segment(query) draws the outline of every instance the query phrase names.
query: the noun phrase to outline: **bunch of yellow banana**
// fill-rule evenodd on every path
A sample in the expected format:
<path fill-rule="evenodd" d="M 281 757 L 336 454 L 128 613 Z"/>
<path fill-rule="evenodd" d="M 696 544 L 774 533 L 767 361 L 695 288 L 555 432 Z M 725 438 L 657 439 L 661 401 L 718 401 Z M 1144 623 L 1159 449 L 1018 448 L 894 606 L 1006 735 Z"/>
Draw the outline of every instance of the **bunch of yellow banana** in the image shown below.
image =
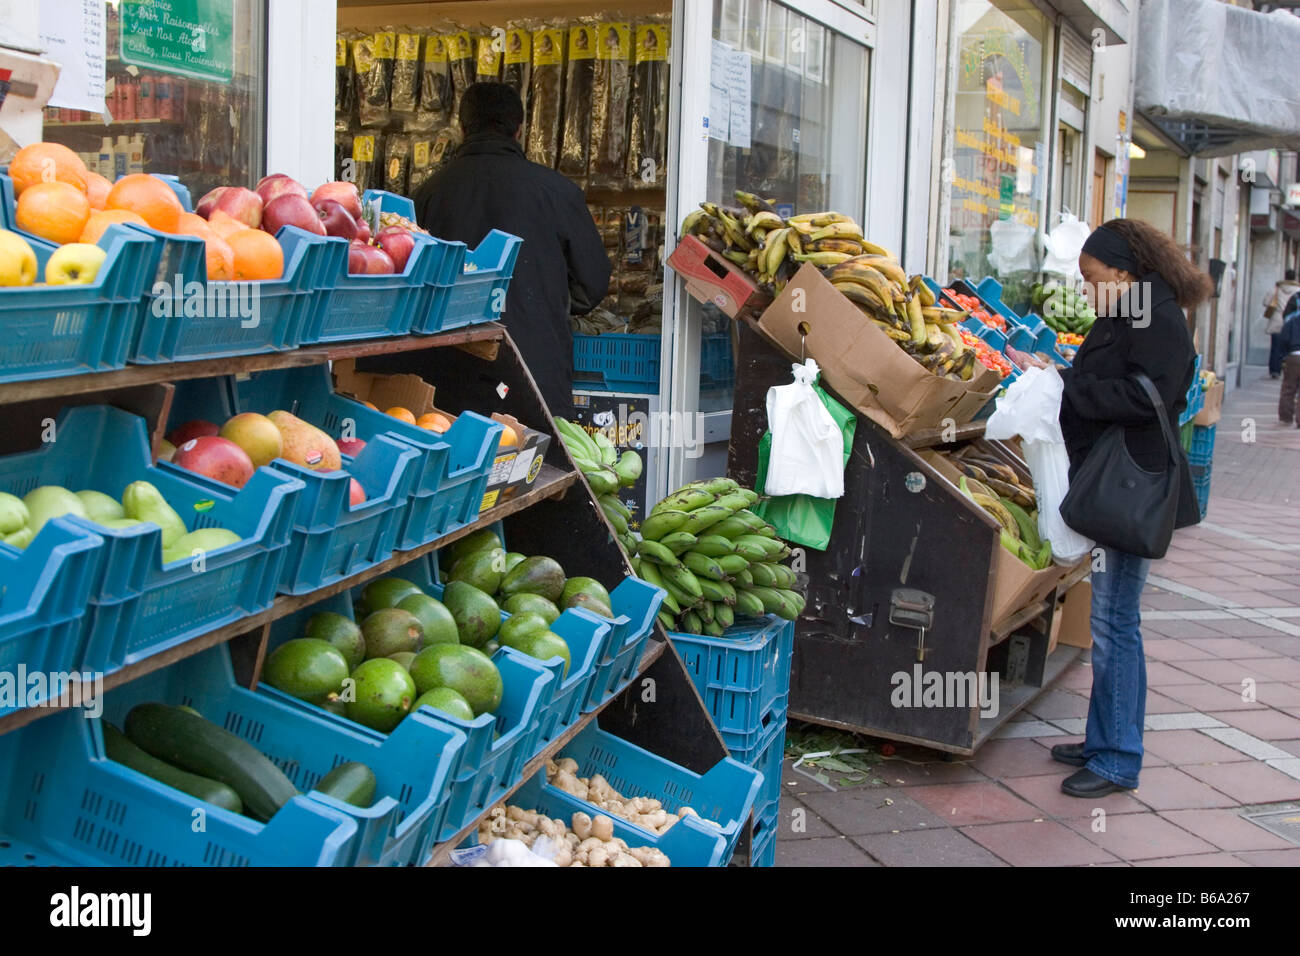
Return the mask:
<path fill-rule="evenodd" d="M 960 491 L 995 518 L 1001 527 L 1000 534 L 1000 543 L 1033 570 L 1040 570 L 1047 567 L 1053 560 L 1050 542 L 1043 540 L 1038 533 L 1036 512 L 1027 511 L 1014 501 L 1000 496 L 982 482 L 963 474 L 959 483 Z"/>
<path fill-rule="evenodd" d="M 985 451 L 974 444 L 969 444 L 945 456 L 963 474 L 987 487 L 991 493 L 1015 503 L 1024 509 L 1032 511 L 1036 508 L 1036 494 L 1031 482 L 1024 481 L 1008 463 L 995 459 L 993 453 Z"/>

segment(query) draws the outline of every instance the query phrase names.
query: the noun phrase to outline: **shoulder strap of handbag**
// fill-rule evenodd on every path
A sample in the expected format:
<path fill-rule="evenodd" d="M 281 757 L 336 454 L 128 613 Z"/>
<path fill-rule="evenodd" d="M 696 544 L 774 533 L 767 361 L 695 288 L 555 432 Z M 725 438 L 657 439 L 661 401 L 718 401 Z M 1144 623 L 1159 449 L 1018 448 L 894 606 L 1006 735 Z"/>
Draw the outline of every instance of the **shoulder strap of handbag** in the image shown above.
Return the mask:
<path fill-rule="evenodd" d="M 1135 373 L 1133 377 L 1146 393 L 1153 406 L 1163 434 L 1167 444 L 1171 462 L 1178 463 L 1178 451 L 1182 446 L 1175 437 L 1169 422 L 1163 401 L 1152 381 L 1143 373 Z"/>

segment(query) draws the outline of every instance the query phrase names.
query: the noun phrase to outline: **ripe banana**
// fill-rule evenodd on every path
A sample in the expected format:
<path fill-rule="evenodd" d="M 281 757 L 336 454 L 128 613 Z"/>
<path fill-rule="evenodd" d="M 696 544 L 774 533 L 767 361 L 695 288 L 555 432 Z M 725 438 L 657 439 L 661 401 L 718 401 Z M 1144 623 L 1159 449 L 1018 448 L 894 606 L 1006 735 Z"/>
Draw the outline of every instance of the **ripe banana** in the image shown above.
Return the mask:
<path fill-rule="evenodd" d="M 808 236 L 809 240 L 814 243 L 826 239 L 848 239 L 861 240 L 863 236 L 861 227 L 850 220 L 841 220 L 821 227 Z M 855 248 L 854 253 L 858 254 L 859 250 Z M 858 242 L 854 246 L 861 246 Z"/>
<path fill-rule="evenodd" d="M 906 274 L 897 261 L 892 258 L 875 254 L 868 254 L 863 257 L 865 262 L 887 277 L 891 281 L 904 288 L 908 286 L 909 281 Z"/>
<path fill-rule="evenodd" d="M 972 493 L 972 499 L 989 513 L 1010 533 L 1019 541 L 1020 531 L 1015 519 L 998 498 L 977 493 Z"/>
<path fill-rule="evenodd" d="M 810 213 L 789 217 L 787 221 L 791 223 L 797 223 L 809 225 L 815 227 L 824 227 L 837 222 L 852 222 L 851 217 L 835 212 L 822 212 L 820 213 Z"/>
<path fill-rule="evenodd" d="M 811 240 L 803 245 L 808 252 L 841 252 L 853 256 L 862 255 L 862 249 L 857 239 L 844 238 L 823 238 L 825 239 Z"/>
<path fill-rule="evenodd" d="M 933 292 L 928 285 L 920 275 L 913 275 L 909 281 L 909 285 L 915 295 L 919 295 L 921 299 L 921 304 L 925 307 L 931 307 L 935 306 L 937 300 Z"/>
<path fill-rule="evenodd" d="M 735 189 L 733 195 L 738 202 L 753 214 L 766 213 L 775 213 L 774 201 L 762 198 L 753 193 Z"/>
<path fill-rule="evenodd" d="M 752 237 L 756 230 L 764 230 L 768 231 L 785 228 L 785 221 L 774 212 L 764 210 L 753 213 L 745 222 L 745 232 Z"/>
<path fill-rule="evenodd" d="M 839 264 L 850 258 L 849 254 L 833 252 L 812 252 L 792 256 L 796 261 L 809 262 L 819 267 L 825 267 Z"/>
<path fill-rule="evenodd" d="M 861 244 L 863 248 L 864 252 L 875 255 L 891 259 L 897 261 L 897 257 L 891 251 L 884 247 L 868 241 L 864 239 Z"/>
<path fill-rule="evenodd" d="M 697 228 L 706 220 L 707 213 L 702 209 L 691 210 L 683 220 L 681 228 L 680 237 L 683 238 L 688 235 L 694 234 Z"/>
<path fill-rule="evenodd" d="M 928 339 L 928 328 L 934 328 L 933 326 L 927 327 L 923 317 L 921 304 L 919 298 L 914 295 L 907 303 L 908 317 L 912 342 L 919 347 L 925 344 Z"/>
<path fill-rule="evenodd" d="M 760 271 L 770 276 L 775 274 L 786 256 L 789 248 L 788 241 L 791 231 L 788 227 L 769 233 L 765 248 L 761 257 L 761 266 Z"/>

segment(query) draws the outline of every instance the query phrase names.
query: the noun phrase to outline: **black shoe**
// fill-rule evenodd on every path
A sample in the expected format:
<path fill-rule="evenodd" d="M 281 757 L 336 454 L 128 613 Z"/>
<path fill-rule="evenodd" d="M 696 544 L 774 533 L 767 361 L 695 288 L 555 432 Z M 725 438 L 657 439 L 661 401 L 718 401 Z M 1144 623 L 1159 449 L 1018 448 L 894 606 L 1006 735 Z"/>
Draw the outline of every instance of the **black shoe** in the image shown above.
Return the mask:
<path fill-rule="evenodd" d="M 1080 767 L 1085 766 L 1086 762 L 1082 755 L 1084 746 L 1083 742 L 1068 744 L 1059 744 L 1052 747 L 1051 752 L 1052 759 L 1068 765 Z"/>
<path fill-rule="evenodd" d="M 1130 789 L 1114 783 L 1086 769 L 1082 769 L 1065 779 L 1061 785 L 1061 790 L 1068 795 L 1081 798 L 1094 798 Z"/>

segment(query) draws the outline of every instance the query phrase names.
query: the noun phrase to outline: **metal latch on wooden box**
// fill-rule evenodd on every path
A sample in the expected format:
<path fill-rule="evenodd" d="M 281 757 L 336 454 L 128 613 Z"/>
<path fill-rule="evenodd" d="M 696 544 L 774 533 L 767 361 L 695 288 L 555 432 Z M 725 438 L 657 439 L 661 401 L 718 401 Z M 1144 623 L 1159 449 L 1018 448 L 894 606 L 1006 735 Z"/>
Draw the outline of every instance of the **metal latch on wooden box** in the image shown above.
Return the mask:
<path fill-rule="evenodd" d="M 924 638 L 926 630 L 932 626 L 935 599 L 933 595 L 919 590 L 907 588 L 896 588 L 891 593 L 889 620 L 891 624 L 918 629 L 917 660 L 923 662 L 925 654 Z"/>

